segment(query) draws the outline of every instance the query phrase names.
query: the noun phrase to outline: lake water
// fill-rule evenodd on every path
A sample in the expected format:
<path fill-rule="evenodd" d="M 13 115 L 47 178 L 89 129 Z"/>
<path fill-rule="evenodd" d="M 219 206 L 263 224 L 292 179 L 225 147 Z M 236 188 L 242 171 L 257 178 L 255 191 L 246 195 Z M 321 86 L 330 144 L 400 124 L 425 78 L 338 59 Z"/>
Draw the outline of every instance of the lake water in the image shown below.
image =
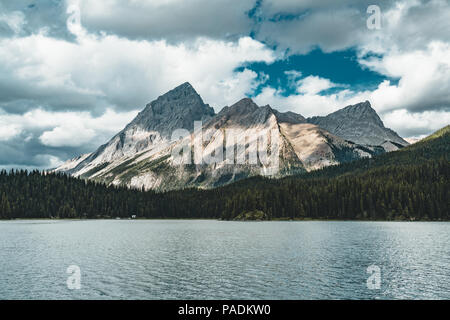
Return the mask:
<path fill-rule="evenodd" d="M 57 221 L 0 221 L 0 299 L 450 299 L 450 223 L 392 222 L 254 222 L 131 220 Z M 70 265 L 77 265 L 81 271 L 81 290 L 69 290 L 66 283 L 69 276 L 66 272 Z M 380 289 L 369 289 L 367 268 L 373 264 L 380 269 Z"/>

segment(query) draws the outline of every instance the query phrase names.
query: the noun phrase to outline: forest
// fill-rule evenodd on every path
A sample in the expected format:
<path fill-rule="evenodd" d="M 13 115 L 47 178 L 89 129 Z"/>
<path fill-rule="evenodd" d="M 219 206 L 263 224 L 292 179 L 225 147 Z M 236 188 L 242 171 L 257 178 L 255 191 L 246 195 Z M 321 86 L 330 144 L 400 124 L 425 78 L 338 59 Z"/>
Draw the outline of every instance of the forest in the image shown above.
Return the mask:
<path fill-rule="evenodd" d="M 246 212 L 263 212 L 263 218 L 268 220 L 279 219 L 382 220 L 449 220 L 450 179 L 450 131 L 448 126 L 420 142 L 400 150 L 374 157 L 282 179 L 272 179 L 257 177 L 244 180 L 219 188 L 208 190 L 189 189 L 165 192 L 132 190 L 125 187 L 111 186 L 68 176 L 64 174 L 22 170 L 0 171 L 0 219 L 65 218 L 77 219 L 108 218 L 128 218 L 135 214 L 139 218 L 204 219 L 208 218 L 232 220 Z"/>

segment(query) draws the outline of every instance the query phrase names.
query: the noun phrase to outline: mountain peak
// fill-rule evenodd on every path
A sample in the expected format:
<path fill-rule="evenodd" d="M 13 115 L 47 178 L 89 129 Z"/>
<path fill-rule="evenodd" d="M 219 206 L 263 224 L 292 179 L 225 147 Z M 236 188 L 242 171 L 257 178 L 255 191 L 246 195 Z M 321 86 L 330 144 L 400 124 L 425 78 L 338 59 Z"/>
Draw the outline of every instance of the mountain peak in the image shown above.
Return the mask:
<path fill-rule="evenodd" d="M 196 97 L 196 98 L 201 100 L 201 98 L 194 88 L 193 87 L 189 82 L 186 82 L 182 84 L 169 91 L 161 96 L 156 100 L 173 100 L 184 99 L 187 97 L 191 96 Z"/>
<path fill-rule="evenodd" d="M 222 114 L 227 114 L 228 116 L 232 116 L 236 115 L 237 116 L 241 115 L 250 114 L 259 109 L 259 106 L 255 103 L 254 103 L 252 99 L 248 98 L 244 98 L 230 106 L 226 106 L 221 110 L 219 114 L 224 115 Z"/>
<path fill-rule="evenodd" d="M 236 109 L 250 111 L 254 111 L 258 109 L 259 108 L 257 104 L 250 98 L 247 97 L 242 99 L 230 107 L 232 109 Z"/>
<path fill-rule="evenodd" d="M 147 130 L 153 130 L 167 134 L 177 128 L 192 130 L 194 121 L 206 120 L 215 115 L 213 108 L 204 103 L 202 99 L 189 82 L 186 82 L 160 96 L 155 100 L 148 104 L 144 110 L 130 123 L 131 126 L 136 125 Z"/>
<path fill-rule="evenodd" d="M 370 145 L 381 145 L 386 141 L 390 141 L 404 146 L 409 144 L 393 131 L 385 127 L 377 113 L 372 107 L 369 101 L 365 101 L 357 104 L 348 106 L 324 117 L 311 117 L 307 121 L 317 125 L 333 134 L 341 137 L 345 139 L 359 144 Z"/>
<path fill-rule="evenodd" d="M 372 108 L 371 104 L 367 99 L 366 101 L 358 103 L 354 105 L 349 105 L 348 107 L 349 109 L 358 110 L 363 110 L 368 112 L 372 112 L 376 113 L 376 111 Z"/>
<path fill-rule="evenodd" d="M 189 90 L 196 92 L 195 91 L 195 90 L 192 85 L 188 82 L 184 82 L 173 89 L 171 91 Z"/>
<path fill-rule="evenodd" d="M 308 120 L 313 123 L 317 122 L 323 122 L 324 119 L 343 119 L 355 121 L 358 121 L 358 123 L 364 122 L 368 122 L 384 129 L 384 125 L 377 113 L 372 107 L 369 101 L 365 101 L 354 105 L 350 105 L 345 107 L 330 114 L 325 117 L 313 117 Z"/>
<path fill-rule="evenodd" d="M 377 113 L 372 107 L 369 101 L 365 101 L 354 105 L 350 105 L 331 114 L 342 114 L 348 117 L 361 120 L 366 119 L 375 122 L 379 127 L 384 127 L 384 125 Z"/>
<path fill-rule="evenodd" d="M 246 127 L 249 127 L 253 125 L 261 124 L 265 123 L 267 119 L 273 112 L 272 108 L 268 106 L 259 107 L 252 99 L 248 98 L 243 98 L 231 106 L 227 106 L 222 109 L 217 116 L 214 125 L 221 126 L 225 124 L 230 125 L 238 125 Z"/>

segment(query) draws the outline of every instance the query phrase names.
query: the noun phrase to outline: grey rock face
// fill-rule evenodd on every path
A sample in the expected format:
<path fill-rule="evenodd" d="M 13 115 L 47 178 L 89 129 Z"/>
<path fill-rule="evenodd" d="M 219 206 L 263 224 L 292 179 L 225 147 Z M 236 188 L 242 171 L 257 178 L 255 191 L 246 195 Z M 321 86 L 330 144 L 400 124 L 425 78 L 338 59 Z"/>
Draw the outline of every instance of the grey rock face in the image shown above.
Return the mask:
<path fill-rule="evenodd" d="M 130 128 L 138 128 L 147 131 L 155 131 L 160 133 L 164 137 L 169 137 L 175 129 L 186 129 L 191 132 L 194 127 L 194 121 L 206 121 L 215 115 L 214 109 L 204 103 L 202 99 L 190 84 L 186 82 L 156 99 L 156 100 L 148 104 L 144 110 L 125 128 L 125 131 Z"/>
<path fill-rule="evenodd" d="M 357 104 L 349 106 L 323 117 L 314 117 L 306 119 L 310 123 L 315 124 L 335 135 L 355 143 L 366 145 L 379 146 L 388 141 L 404 146 L 409 144 L 390 129 L 385 127 L 382 121 L 374 109 L 371 106 L 369 101 Z"/>

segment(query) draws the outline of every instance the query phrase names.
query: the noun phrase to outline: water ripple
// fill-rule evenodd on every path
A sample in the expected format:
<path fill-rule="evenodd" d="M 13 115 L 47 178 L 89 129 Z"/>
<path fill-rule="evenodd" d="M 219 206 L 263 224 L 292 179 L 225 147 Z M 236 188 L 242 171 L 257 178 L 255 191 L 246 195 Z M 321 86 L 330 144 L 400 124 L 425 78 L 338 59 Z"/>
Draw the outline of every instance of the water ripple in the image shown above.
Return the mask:
<path fill-rule="evenodd" d="M 241 223 L 214 221 L 126 221 L 122 220 L 70 221 L 24 221 L 0 222 L 0 299 L 450 299 L 450 223 L 353 222 L 285 222 Z M 72 264 L 79 265 L 82 273 L 82 290 L 68 290 L 66 268 Z M 369 290 L 366 285 L 368 276 L 366 269 L 370 264 L 381 267 L 381 290 Z"/>

